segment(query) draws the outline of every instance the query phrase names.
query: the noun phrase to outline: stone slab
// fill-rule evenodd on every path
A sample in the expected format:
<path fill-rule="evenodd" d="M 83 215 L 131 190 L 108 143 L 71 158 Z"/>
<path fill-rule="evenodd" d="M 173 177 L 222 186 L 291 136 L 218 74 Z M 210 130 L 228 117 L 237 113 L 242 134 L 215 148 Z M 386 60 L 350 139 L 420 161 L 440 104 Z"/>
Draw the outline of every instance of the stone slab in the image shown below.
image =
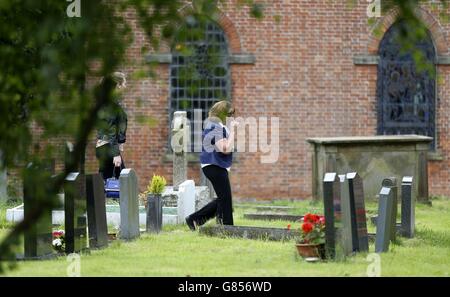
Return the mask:
<path fill-rule="evenodd" d="M 245 226 L 213 225 L 211 226 L 202 226 L 199 230 L 200 234 L 204 234 L 209 236 L 228 237 L 251 239 L 267 240 L 276 241 L 285 241 L 292 240 L 301 235 L 299 230 L 291 230 L 279 228 L 251 227 Z"/>
<path fill-rule="evenodd" d="M 304 216 L 294 215 L 280 214 L 272 213 L 274 214 L 262 213 L 248 213 L 244 214 L 244 219 L 257 220 L 265 220 L 269 221 L 278 220 L 295 222 L 296 221 L 300 221 L 303 217 Z"/>

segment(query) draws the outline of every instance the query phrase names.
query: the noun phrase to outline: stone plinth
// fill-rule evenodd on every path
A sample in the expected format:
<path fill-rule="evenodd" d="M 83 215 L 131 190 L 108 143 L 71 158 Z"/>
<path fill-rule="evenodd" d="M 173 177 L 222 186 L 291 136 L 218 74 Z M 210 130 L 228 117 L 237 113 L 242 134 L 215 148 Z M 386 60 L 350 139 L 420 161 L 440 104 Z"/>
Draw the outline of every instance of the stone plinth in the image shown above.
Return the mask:
<path fill-rule="evenodd" d="M 363 181 L 366 199 L 374 199 L 378 196 L 382 180 L 387 177 L 393 176 L 400 180 L 404 176 L 414 176 L 416 181 L 413 186 L 412 195 L 422 202 L 429 203 L 428 191 L 427 155 L 432 139 L 431 137 L 415 135 L 398 135 L 392 136 L 348 137 L 313 138 L 307 139 L 313 148 L 312 173 L 312 195 L 317 201 L 323 197 L 323 187 L 322 182 L 325 172 L 335 172 L 342 174 L 349 172 L 358 172 Z"/>

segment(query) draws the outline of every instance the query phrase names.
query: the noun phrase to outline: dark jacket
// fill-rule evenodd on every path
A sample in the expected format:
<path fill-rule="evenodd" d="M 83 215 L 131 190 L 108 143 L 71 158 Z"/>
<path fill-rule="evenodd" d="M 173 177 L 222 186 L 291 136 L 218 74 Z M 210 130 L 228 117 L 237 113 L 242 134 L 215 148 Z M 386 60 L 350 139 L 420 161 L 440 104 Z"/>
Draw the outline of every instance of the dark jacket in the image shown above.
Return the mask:
<path fill-rule="evenodd" d="M 97 132 L 97 139 L 102 140 L 108 141 L 111 148 L 111 155 L 117 156 L 120 154 L 119 145 L 126 142 L 127 119 L 127 115 L 124 109 L 120 103 L 116 102 L 111 105 L 106 107 L 99 111 L 98 117 L 100 121 Z"/>

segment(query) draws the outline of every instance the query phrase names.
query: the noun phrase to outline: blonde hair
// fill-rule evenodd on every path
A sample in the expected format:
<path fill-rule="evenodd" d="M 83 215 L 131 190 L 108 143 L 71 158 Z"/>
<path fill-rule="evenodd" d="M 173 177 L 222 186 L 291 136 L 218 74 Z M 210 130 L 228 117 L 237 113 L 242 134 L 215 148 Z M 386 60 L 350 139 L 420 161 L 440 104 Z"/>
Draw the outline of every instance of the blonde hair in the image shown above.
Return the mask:
<path fill-rule="evenodd" d="M 226 119 L 226 118 L 230 113 L 234 113 L 234 110 L 230 102 L 226 100 L 222 100 L 214 104 L 210 109 L 208 114 L 209 118 L 214 118 L 214 117 L 218 118 L 223 122 L 221 123 L 225 123 Z"/>

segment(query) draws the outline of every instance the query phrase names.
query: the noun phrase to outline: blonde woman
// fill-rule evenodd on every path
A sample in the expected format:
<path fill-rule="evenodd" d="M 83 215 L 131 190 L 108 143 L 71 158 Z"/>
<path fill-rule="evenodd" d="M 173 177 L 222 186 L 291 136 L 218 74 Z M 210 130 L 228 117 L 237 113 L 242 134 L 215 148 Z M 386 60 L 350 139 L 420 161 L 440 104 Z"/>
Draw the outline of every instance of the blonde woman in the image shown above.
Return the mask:
<path fill-rule="evenodd" d="M 203 142 L 201 155 L 200 156 L 201 168 L 206 177 L 211 181 L 218 198 L 212 201 L 201 209 L 186 218 L 186 222 L 190 229 L 195 231 L 196 227 L 202 225 L 212 218 L 217 217 L 218 224 L 233 225 L 232 204 L 232 196 L 230 183 L 228 173 L 232 164 L 232 155 L 234 136 L 234 127 L 238 125 L 237 121 L 232 121 L 229 129 L 225 125 L 227 117 L 234 116 L 234 109 L 229 101 L 220 101 L 213 105 L 209 112 L 209 117 L 205 122 L 202 137 Z"/>
<path fill-rule="evenodd" d="M 127 115 L 121 104 L 122 96 L 122 92 L 126 87 L 126 78 L 124 73 L 120 72 L 114 72 L 111 76 L 112 80 L 115 84 L 116 90 L 119 94 L 115 98 L 113 103 L 100 111 L 98 115 L 99 121 L 99 125 L 97 131 L 96 156 L 99 161 L 99 173 L 101 173 L 104 180 L 112 177 L 113 176 L 118 177 L 121 169 L 125 168 L 121 153 L 124 149 L 124 144 L 126 141 L 127 119 Z M 101 83 L 105 82 L 103 79 Z"/>

